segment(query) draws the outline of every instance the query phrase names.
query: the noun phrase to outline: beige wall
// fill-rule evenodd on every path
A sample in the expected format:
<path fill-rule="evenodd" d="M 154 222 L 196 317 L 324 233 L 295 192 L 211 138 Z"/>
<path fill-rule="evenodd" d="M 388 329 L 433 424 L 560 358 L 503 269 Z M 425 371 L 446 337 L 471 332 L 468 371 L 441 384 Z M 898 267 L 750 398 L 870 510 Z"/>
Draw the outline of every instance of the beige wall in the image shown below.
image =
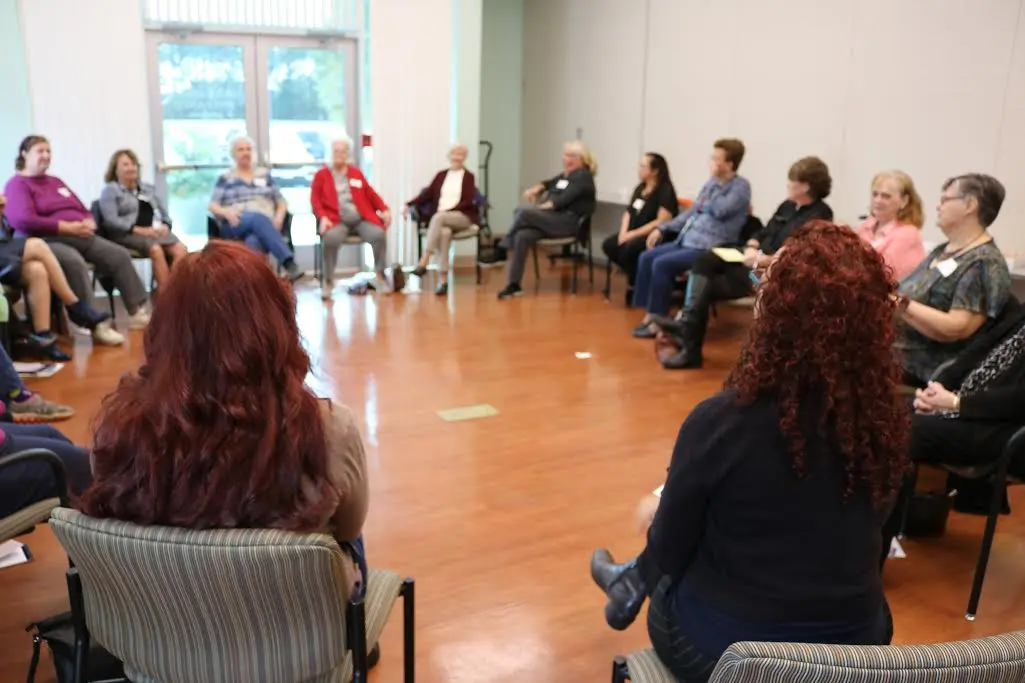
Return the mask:
<path fill-rule="evenodd" d="M 926 239 L 940 238 L 931 220 L 940 184 L 949 175 L 969 171 L 991 172 L 1005 183 L 1009 197 L 993 231 L 1005 251 L 1025 251 L 1025 88 L 1025 0 L 567 0 L 526 0 L 522 186 L 557 169 L 560 143 L 580 130 L 603 164 L 598 179 L 599 197 L 614 202 L 634 185 L 637 156 L 646 149 L 667 155 L 679 193 L 692 195 L 707 175 L 706 162 L 712 140 L 728 135 L 744 139 L 749 151 L 741 171 L 752 181 L 756 211 L 765 218 L 783 198 L 786 168 L 801 155 L 818 154 L 832 167 L 835 184 L 831 202 L 839 220 L 853 221 L 866 211 L 869 181 L 875 171 L 896 166 L 909 172 L 918 184 L 927 208 Z"/>

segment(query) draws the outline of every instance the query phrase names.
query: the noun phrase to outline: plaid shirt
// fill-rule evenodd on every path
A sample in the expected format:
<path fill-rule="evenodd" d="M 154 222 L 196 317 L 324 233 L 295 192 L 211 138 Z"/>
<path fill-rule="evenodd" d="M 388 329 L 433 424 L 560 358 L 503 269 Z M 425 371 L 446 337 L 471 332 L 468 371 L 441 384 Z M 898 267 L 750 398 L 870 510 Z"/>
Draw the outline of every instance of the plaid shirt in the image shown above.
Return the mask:
<path fill-rule="evenodd" d="M 704 185 L 692 207 L 661 227 L 662 232 L 679 232 L 676 243 L 684 247 L 705 250 L 736 242 L 747 219 L 751 200 L 751 189 L 747 180 L 740 176 L 736 176 L 722 185 L 716 178 L 712 178 Z"/>
<path fill-rule="evenodd" d="M 279 189 L 268 171 L 264 169 L 254 169 L 254 176 L 251 182 L 245 180 L 238 176 L 235 170 L 228 171 L 219 177 L 215 186 L 211 200 L 212 203 L 227 207 L 241 205 L 244 211 L 251 211 L 263 214 L 273 218 L 276 208 L 283 199 Z"/>

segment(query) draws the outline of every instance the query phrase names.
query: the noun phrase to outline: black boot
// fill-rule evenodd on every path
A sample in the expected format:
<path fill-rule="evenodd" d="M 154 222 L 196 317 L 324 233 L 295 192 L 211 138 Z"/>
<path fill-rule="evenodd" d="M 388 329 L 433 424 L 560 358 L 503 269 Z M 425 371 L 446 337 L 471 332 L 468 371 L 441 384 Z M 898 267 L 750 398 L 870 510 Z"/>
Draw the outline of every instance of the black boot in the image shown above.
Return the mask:
<path fill-rule="evenodd" d="M 702 353 L 703 342 L 708 323 L 708 314 L 712 301 L 712 283 L 709 277 L 701 275 L 692 275 L 689 283 L 688 300 L 674 324 L 664 324 L 663 320 L 658 321 L 661 328 L 681 341 L 681 351 L 663 362 L 665 369 L 691 369 L 700 368 L 703 362 Z"/>
<path fill-rule="evenodd" d="M 625 563 L 616 564 L 610 553 L 604 549 L 594 551 L 591 561 L 591 575 L 596 584 L 605 592 L 609 599 L 605 607 L 605 618 L 610 627 L 616 630 L 625 630 L 635 621 L 647 596 L 646 586 L 635 558 Z"/>

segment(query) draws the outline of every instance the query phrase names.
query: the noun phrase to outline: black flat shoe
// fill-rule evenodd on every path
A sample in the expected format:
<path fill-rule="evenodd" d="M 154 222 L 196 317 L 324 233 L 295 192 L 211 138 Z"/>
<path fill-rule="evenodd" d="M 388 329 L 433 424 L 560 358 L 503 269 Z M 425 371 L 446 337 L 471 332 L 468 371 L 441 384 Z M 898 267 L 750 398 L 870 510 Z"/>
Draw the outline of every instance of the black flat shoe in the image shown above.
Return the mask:
<path fill-rule="evenodd" d="M 616 564 L 608 550 L 598 549 L 591 557 L 591 574 L 594 581 L 609 597 L 604 611 L 607 624 L 615 630 L 625 630 L 635 621 L 647 596 L 646 586 L 635 558 L 625 563 Z"/>
<path fill-rule="evenodd" d="M 634 338 L 643 339 L 653 339 L 657 336 L 650 323 L 641 323 L 631 333 Z"/>
<path fill-rule="evenodd" d="M 499 292 L 497 297 L 500 301 L 511 297 L 522 296 L 523 292 L 521 286 L 518 284 L 509 284 Z"/>
<path fill-rule="evenodd" d="M 380 659 L 380 646 L 377 642 L 373 647 L 367 654 L 367 665 L 368 669 L 374 668 L 378 663 Z"/>
<path fill-rule="evenodd" d="M 435 291 L 435 295 L 440 296 L 446 296 L 448 292 L 448 286 L 447 282 L 441 282 L 437 287 Z"/>
<path fill-rule="evenodd" d="M 410 270 L 411 274 L 416 276 L 421 279 L 427 272 L 427 268 L 423 266 L 417 265 L 411 272 Z"/>

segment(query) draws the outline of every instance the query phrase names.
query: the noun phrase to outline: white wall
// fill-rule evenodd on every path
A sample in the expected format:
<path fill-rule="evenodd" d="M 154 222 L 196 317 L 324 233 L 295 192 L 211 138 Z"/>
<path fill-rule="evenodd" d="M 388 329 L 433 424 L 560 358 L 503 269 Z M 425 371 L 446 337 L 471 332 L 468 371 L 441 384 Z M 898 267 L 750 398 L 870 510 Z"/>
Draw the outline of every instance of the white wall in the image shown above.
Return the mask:
<path fill-rule="evenodd" d="M 494 231 L 504 233 L 512 218 L 512 213 L 519 199 L 521 155 L 522 103 L 524 52 L 524 0 L 483 0 L 483 13 L 480 104 L 480 138 L 492 142 L 494 149 L 489 165 L 489 199 L 491 206 L 489 217 Z"/>
<path fill-rule="evenodd" d="M 62 178 L 86 203 L 98 197 L 106 164 L 112 152 L 121 146 L 135 149 L 145 167 L 153 161 L 150 129 L 145 52 L 139 2 L 135 0 L 105 0 L 101 2 L 80 2 L 65 0 L 21 0 L 20 7 L 34 131 L 50 138 L 54 153 L 52 172 Z"/>
<path fill-rule="evenodd" d="M 0 186 L 5 182 L 7 173 L 12 170 L 15 154 L 20 141 L 32 130 L 32 116 L 25 65 L 25 59 L 18 6 L 18 0 L 0 0 L 0 65 L 3 65 L 4 91 L 3 104 L 0 108 Z"/>
<path fill-rule="evenodd" d="M 600 155 L 599 198 L 612 199 L 632 182 L 639 151 L 659 151 L 668 157 L 678 192 L 691 196 L 706 176 L 711 143 L 718 137 L 741 137 L 748 149 L 741 171 L 753 182 L 755 210 L 765 218 L 783 198 L 786 170 L 795 159 L 810 154 L 820 155 L 833 169 L 834 193 L 830 200 L 839 220 L 852 221 L 866 210 L 870 178 L 879 170 L 898 166 L 911 174 L 923 195 L 930 220 L 944 178 L 967 171 L 991 172 L 1008 187 L 1008 201 L 993 231 L 1005 251 L 1025 250 L 1025 196 L 1025 1 L 1016 0 L 720 0 L 713 3 L 688 0 L 526 0 L 523 186 L 557 167 L 559 142 L 582 126 L 584 140 Z M 938 240 L 939 232 L 928 220 L 925 238 Z"/>

